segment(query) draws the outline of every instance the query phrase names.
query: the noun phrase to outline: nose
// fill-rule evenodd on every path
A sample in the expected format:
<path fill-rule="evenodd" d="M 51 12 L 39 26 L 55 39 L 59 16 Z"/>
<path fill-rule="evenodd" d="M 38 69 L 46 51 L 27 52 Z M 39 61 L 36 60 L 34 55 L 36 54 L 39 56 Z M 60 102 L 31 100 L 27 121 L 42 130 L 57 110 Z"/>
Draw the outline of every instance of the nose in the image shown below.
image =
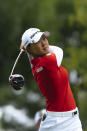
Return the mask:
<path fill-rule="evenodd" d="M 41 43 L 41 44 L 44 48 L 45 44 L 45 41 L 42 40 Z"/>

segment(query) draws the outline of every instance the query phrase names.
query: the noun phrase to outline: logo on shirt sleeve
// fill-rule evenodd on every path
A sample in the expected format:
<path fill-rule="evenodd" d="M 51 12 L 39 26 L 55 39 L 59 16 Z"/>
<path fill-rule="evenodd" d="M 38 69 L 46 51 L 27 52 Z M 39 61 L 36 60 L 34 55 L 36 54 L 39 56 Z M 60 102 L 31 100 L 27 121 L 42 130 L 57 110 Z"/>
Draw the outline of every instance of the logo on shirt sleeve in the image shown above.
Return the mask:
<path fill-rule="evenodd" d="M 36 72 L 38 73 L 43 70 L 43 67 L 41 67 L 37 69 Z"/>

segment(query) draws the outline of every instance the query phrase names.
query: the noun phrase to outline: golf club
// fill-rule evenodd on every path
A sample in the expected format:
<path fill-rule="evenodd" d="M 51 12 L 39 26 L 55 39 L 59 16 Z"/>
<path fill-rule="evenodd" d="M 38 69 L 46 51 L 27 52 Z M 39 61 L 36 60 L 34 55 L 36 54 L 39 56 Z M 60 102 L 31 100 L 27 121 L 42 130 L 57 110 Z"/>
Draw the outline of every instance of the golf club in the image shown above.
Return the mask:
<path fill-rule="evenodd" d="M 15 68 L 19 59 L 21 55 L 24 51 L 25 50 L 21 49 L 19 54 L 17 58 L 16 59 L 11 72 L 10 77 L 12 75 Z"/>
<path fill-rule="evenodd" d="M 19 90 L 23 87 L 24 83 L 24 77 L 22 75 L 18 74 L 13 74 L 15 68 L 19 59 L 21 55 L 24 51 L 25 50 L 21 49 L 19 54 L 16 59 L 12 69 L 11 73 L 9 77 L 9 82 L 12 87 L 17 90 Z"/>

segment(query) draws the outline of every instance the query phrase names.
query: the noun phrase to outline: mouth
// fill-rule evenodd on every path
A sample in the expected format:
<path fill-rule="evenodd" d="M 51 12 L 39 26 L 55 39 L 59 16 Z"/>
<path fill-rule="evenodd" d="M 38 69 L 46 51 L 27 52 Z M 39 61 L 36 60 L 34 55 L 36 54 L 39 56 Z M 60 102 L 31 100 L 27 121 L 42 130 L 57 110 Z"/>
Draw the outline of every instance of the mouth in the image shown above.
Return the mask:
<path fill-rule="evenodd" d="M 46 46 L 42 48 L 44 49 L 42 50 L 48 50 L 48 47 Z"/>

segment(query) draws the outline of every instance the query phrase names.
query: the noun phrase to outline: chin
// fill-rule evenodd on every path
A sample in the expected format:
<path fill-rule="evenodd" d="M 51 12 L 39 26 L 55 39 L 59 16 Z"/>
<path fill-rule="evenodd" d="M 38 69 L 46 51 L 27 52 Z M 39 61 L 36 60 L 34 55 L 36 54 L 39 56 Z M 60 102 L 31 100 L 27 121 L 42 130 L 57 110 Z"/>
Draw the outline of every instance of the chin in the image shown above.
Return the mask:
<path fill-rule="evenodd" d="M 43 53 L 42 56 L 44 56 L 48 54 L 50 52 L 47 51 Z"/>
<path fill-rule="evenodd" d="M 36 55 L 37 57 L 41 57 L 47 55 L 49 52 L 49 50 L 43 50 L 37 54 Z"/>

